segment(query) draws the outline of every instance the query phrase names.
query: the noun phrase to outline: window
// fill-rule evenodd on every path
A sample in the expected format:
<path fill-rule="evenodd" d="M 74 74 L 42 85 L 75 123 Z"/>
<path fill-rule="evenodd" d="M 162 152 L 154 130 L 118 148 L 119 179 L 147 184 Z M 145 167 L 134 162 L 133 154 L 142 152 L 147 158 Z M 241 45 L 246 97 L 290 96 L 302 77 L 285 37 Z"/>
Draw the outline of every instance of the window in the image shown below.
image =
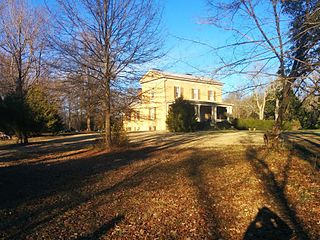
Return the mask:
<path fill-rule="evenodd" d="M 149 111 L 149 119 L 151 120 L 155 120 L 156 118 L 156 108 L 150 108 Z"/>
<path fill-rule="evenodd" d="M 216 91 L 214 91 L 214 101 L 216 101 Z"/>
<path fill-rule="evenodd" d="M 200 95 L 200 93 L 199 89 L 192 89 L 192 99 L 194 99 L 198 100 Z"/>
<path fill-rule="evenodd" d="M 153 101 L 154 97 L 154 92 L 151 92 L 151 95 L 150 97 Z"/>
<path fill-rule="evenodd" d="M 175 86 L 174 89 L 174 97 L 175 99 L 183 96 L 183 88 L 181 87 Z"/>
<path fill-rule="evenodd" d="M 181 95 L 181 91 L 180 87 L 175 86 L 174 89 L 174 98 L 179 98 Z"/>
<path fill-rule="evenodd" d="M 208 100 L 214 100 L 213 96 L 213 92 L 214 91 L 210 90 L 208 92 Z"/>

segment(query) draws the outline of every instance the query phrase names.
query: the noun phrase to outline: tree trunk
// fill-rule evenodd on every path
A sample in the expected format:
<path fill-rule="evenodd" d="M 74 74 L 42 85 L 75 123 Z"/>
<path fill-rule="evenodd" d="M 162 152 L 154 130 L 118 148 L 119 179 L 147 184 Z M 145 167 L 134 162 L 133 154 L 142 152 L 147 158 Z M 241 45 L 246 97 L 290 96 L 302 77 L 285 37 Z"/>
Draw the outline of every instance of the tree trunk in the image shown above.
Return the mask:
<path fill-rule="evenodd" d="M 259 120 L 264 120 L 264 116 L 265 104 L 265 100 L 266 102 L 265 96 L 264 96 L 262 104 L 259 106 Z"/>
<path fill-rule="evenodd" d="M 259 120 L 264 120 L 264 111 L 261 107 L 261 109 L 259 109 Z"/>
<path fill-rule="evenodd" d="M 288 106 L 289 100 L 289 94 L 291 87 L 291 82 L 287 81 L 283 89 L 282 90 L 281 98 L 279 102 L 279 107 L 278 116 L 276 120 L 275 125 L 273 129 L 273 134 L 277 136 L 280 135 L 282 127 L 283 122 L 285 118 L 285 114 Z"/>
<path fill-rule="evenodd" d="M 71 104 L 69 99 L 68 101 L 68 128 L 70 131 L 71 127 Z"/>
<path fill-rule="evenodd" d="M 22 144 L 22 135 L 19 133 L 15 134 L 17 135 L 17 139 L 16 143 L 18 144 Z"/>
<path fill-rule="evenodd" d="M 275 114 L 275 121 L 277 121 L 279 113 L 279 100 L 277 97 L 276 99 Z"/>
<path fill-rule="evenodd" d="M 27 144 L 28 142 L 28 138 L 27 134 L 23 131 L 21 131 L 21 132 L 17 134 L 18 138 L 18 139 L 17 143 L 22 144 Z"/>
<path fill-rule="evenodd" d="M 88 113 L 86 113 L 86 119 L 87 131 L 90 132 L 91 130 L 91 121 L 90 114 Z"/>
<path fill-rule="evenodd" d="M 23 136 L 23 143 L 26 144 L 28 143 L 28 139 L 27 134 L 24 133 Z"/>
<path fill-rule="evenodd" d="M 112 143 L 111 140 L 111 121 L 110 100 L 110 83 L 108 79 L 106 85 L 105 103 L 105 144 L 107 149 L 109 149 L 110 148 Z"/>
<path fill-rule="evenodd" d="M 266 97 L 267 95 L 265 91 L 262 97 L 262 101 L 260 105 L 260 101 L 258 93 L 254 92 L 255 100 L 256 100 L 256 104 L 258 108 L 259 114 L 259 120 L 264 120 L 264 114 L 266 99 Z"/>
<path fill-rule="evenodd" d="M 264 114 L 266 102 L 267 94 L 268 93 L 264 92 L 260 111 L 260 117 L 259 115 L 260 119 L 260 120 L 264 120 Z"/>

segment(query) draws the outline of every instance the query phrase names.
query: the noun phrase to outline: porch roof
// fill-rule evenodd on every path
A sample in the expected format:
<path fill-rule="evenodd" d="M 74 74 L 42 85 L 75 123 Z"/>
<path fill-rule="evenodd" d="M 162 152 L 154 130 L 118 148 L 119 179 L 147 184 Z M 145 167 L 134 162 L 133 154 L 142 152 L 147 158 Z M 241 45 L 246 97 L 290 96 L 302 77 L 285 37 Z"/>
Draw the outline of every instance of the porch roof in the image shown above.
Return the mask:
<path fill-rule="evenodd" d="M 234 104 L 227 103 L 221 102 L 204 101 L 199 100 L 186 100 L 188 101 L 192 104 L 198 105 L 213 106 L 219 106 L 224 107 L 233 106 Z"/>

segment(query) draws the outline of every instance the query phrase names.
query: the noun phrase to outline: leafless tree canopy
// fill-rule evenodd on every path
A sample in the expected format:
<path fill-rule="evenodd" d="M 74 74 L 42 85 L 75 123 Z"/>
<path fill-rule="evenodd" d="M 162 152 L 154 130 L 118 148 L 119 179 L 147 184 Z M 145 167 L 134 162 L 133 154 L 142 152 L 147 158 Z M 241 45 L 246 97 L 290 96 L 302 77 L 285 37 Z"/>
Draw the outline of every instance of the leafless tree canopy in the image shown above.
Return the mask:
<path fill-rule="evenodd" d="M 159 32 L 159 14 L 152 0 L 122 0 L 118 1 L 106 0 L 102 1 L 94 0 L 81 0 L 74 4 L 74 1 L 62 0 L 58 0 L 61 12 L 56 19 L 58 24 L 55 36 L 52 41 L 59 52 L 62 58 L 60 63 L 65 71 L 72 72 L 75 66 L 88 67 L 89 71 L 93 71 L 93 76 L 99 80 L 108 72 L 112 81 L 117 78 L 125 76 L 135 70 L 141 65 L 158 57 L 161 46 Z"/>
<path fill-rule="evenodd" d="M 81 0 L 76 2 L 67 0 L 58 0 L 59 12 L 56 17 L 57 28 L 55 30 L 55 34 L 51 41 L 53 48 L 59 53 L 58 68 L 67 74 L 76 72 L 78 75 L 87 76 L 98 85 L 104 89 L 104 93 L 101 96 L 105 111 L 106 145 L 110 145 L 111 138 L 110 133 L 111 99 L 114 93 L 127 86 L 132 78 L 142 65 L 158 57 L 162 46 L 161 44 L 159 24 L 160 22 L 160 13 L 153 0 Z"/>
<path fill-rule="evenodd" d="M 287 106 L 289 93 L 293 88 L 306 90 L 305 94 L 319 94 L 319 79 L 317 76 L 319 69 L 319 57 L 318 52 L 319 48 L 320 6 L 318 1 L 290 1 L 270 0 L 266 1 L 256 0 L 234 0 L 230 1 L 209 1 L 209 6 L 212 11 L 211 17 L 207 19 L 207 23 L 212 24 L 221 29 L 234 32 L 233 42 L 217 49 L 222 52 L 217 54 L 221 61 L 222 65 L 217 71 L 224 71 L 225 74 L 246 74 L 253 75 L 259 73 L 260 75 L 271 76 L 282 82 L 282 91 L 279 109 L 279 117 L 276 126 L 278 131 L 282 123 Z M 253 67 L 258 61 L 261 67 L 258 69 L 253 69 Z M 232 54 L 225 54 L 225 52 L 232 52 Z"/>
<path fill-rule="evenodd" d="M 6 91 L 16 91 L 21 94 L 22 90 L 26 88 L 35 81 L 38 80 L 45 70 L 44 65 L 44 55 L 46 54 L 47 44 L 46 38 L 48 34 L 48 29 L 47 20 L 45 17 L 44 10 L 39 8 L 30 9 L 24 0 L 6 0 L 2 2 L 2 7 L 0 17 L 0 48 L 1 60 L 0 64 L 2 79 L 1 83 Z"/>
<path fill-rule="evenodd" d="M 13 121 L 10 120 L 11 124 L 11 128 L 17 135 L 21 143 L 28 143 L 28 132 L 30 129 L 30 124 L 24 122 L 28 115 L 26 104 L 26 99 L 29 90 L 35 82 L 39 82 L 48 74 L 45 61 L 48 49 L 47 38 L 50 30 L 44 9 L 29 6 L 27 1 L 21 0 L 4 0 L 0 2 L 0 98 L 10 95 L 14 97 L 17 104 L 14 108 L 16 114 Z"/>

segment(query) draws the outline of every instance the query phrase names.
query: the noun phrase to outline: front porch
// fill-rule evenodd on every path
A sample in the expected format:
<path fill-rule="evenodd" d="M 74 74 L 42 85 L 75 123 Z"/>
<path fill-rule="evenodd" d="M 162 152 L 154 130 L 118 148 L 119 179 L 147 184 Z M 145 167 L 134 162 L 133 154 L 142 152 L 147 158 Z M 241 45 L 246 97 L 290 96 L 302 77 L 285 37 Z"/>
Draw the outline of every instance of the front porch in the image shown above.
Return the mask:
<path fill-rule="evenodd" d="M 194 105 L 197 118 L 198 122 L 204 122 L 208 121 L 213 122 L 220 122 L 224 121 L 229 120 L 229 117 L 232 113 L 232 105 L 219 103 L 193 103 L 193 102 L 190 104 Z"/>

